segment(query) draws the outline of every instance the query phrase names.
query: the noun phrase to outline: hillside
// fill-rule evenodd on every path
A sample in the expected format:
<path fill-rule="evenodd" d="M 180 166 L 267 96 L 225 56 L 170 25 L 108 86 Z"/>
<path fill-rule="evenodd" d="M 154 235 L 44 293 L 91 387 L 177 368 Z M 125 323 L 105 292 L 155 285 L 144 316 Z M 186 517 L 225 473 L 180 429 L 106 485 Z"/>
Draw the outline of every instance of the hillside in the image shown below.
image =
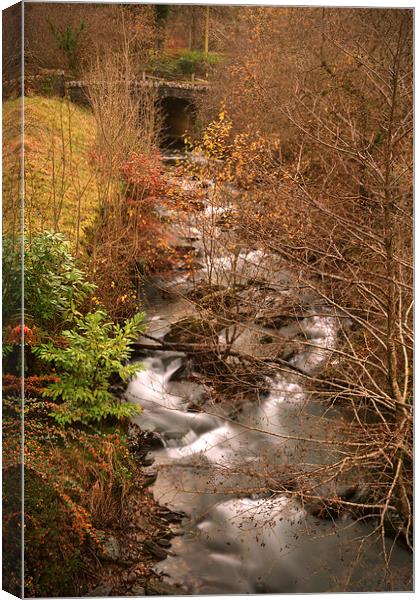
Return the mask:
<path fill-rule="evenodd" d="M 98 202 L 98 196 L 94 169 L 89 158 L 95 139 L 95 120 L 88 110 L 76 106 L 63 99 L 34 97 L 24 100 L 25 123 L 25 230 L 31 235 L 43 229 L 53 229 L 66 233 L 73 245 L 77 245 L 77 238 L 83 233 L 83 228 L 91 222 Z M 17 221 L 19 202 L 20 131 L 19 120 L 20 100 L 9 100 L 3 103 L 4 135 L 4 171 L 3 175 L 4 221 L 5 230 L 13 229 Z"/>

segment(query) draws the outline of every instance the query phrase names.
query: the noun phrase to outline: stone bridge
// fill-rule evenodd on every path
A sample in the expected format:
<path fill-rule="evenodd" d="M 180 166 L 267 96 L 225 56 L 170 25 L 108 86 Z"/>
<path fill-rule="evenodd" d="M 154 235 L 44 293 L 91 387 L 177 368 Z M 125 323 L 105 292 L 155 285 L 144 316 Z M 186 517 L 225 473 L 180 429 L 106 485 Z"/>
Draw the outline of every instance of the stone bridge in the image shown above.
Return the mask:
<path fill-rule="evenodd" d="M 140 88 L 149 88 L 157 90 L 157 98 L 163 119 L 163 124 L 161 134 L 163 146 L 169 148 L 182 148 L 184 144 L 184 135 L 192 132 L 194 128 L 196 110 L 199 99 L 207 92 L 210 86 L 207 81 L 191 79 L 190 81 L 171 81 L 144 74 L 142 78 L 133 84 L 133 94 Z M 88 90 L 88 83 L 83 81 L 73 81 L 66 84 L 67 94 L 72 101 L 79 104 L 89 105 Z"/>
<path fill-rule="evenodd" d="M 202 80 L 195 80 L 193 77 L 190 81 L 168 80 L 162 79 L 149 75 L 143 74 L 143 78 L 136 81 L 133 85 L 133 92 L 137 88 L 152 88 L 157 89 L 159 99 L 169 98 L 189 101 L 193 105 L 198 99 L 198 98 L 207 92 L 209 88 L 209 82 Z M 89 104 L 87 89 L 89 85 L 86 81 L 71 81 L 66 84 L 68 96 L 73 102 L 81 104 Z"/>

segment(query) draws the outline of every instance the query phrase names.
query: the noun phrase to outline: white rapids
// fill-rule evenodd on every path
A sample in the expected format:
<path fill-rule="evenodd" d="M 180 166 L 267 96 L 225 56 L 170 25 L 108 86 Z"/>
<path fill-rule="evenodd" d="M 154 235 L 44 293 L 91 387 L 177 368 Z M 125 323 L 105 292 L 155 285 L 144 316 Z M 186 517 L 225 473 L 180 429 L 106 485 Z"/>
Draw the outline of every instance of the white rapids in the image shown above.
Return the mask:
<path fill-rule="evenodd" d="M 135 420 L 144 429 L 159 432 L 166 447 L 153 453 L 158 474 L 153 493 L 159 502 L 188 515 L 185 535 L 174 539 L 169 557 L 159 565 L 160 571 L 194 594 L 362 591 L 396 590 L 408 589 L 411 558 L 405 550 L 394 546 L 389 571 L 384 572 L 381 542 L 375 537 L 368 537 L 370 527 L 343 516 L 335 521 L 318 519 L 307 512 L 297 499 L 271 490 L 259 494 L 259 487 L 271 473 L 304 465 L 309 469 L 329 462 L 333 456 L 316 440 L 331 439 L 331 419 L 324 416 L 325 409 L 307 398 L 297 377 L 278 375 L 268 382 L 270 392 L 235 423 L 220 411 L 190 412 L 187 407 L 200 393 L 196 385 L 187 381 L 174 385 L 172 379 L 182 366 L 185 357 L 178 353 L 157 351 L 154 356 L 144 360 L 144 368 L 129 385 L 126 398 L 141 405 L 143 411 Z M 335 320 L 327 315 L 305 319 L 300 325 L 309 344 L 292 361 L 305 372 L 317 372 L 328 360 L 328 351 L 336 342 Z"/>

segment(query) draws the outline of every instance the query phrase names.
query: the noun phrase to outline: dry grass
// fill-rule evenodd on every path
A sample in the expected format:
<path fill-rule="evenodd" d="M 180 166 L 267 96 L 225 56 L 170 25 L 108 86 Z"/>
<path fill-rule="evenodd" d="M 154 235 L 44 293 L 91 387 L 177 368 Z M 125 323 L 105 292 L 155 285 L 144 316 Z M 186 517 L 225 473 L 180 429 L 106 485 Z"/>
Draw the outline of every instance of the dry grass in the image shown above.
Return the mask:
<path fill-rule="evenodd" d="M 78 247 L 79 239 L 83 232 L 83 228 L 92 223 L 98 203 L 98 194 L 94 167 L 90 160 L 90 152 L 95 141 L 96 127 L 92 114 L 88 110 L 72 105 L 67 99 L 33 97 L 24 99 L 25 113 L 25 229 L 27 234 L 32 235 L 42 230 L 51 229 L 65 233 L 70 240 L 74 248 Z M 3 153 L 3 189 L 5 209 L 5 227 L 6 231 L 16 226 L 17 196 L 19 181 L 20 149 L 21 145 L 19 112 L 21 100 L 10 100 L 3 103 L 4 140 Z"/>

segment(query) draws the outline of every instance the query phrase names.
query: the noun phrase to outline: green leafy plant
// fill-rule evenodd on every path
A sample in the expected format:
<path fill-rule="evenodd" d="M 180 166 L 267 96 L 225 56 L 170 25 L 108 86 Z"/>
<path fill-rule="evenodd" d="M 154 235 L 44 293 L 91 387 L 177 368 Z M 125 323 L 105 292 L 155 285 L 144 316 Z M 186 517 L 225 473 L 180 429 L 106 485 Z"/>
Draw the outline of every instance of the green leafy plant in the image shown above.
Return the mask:
<path fill-rule="evenodd" d="M 24 260 L 25 264 L 24 289 L 25 314 L 30 316 L 40 327 L 51 330 L 67 322 L 72 322 L 74 318 L 81 315 L 79 309 L 83 303 L 96 288 L 95 285 L 86 281 L 84 272 L 77 267 L 76 260 L 70 253 L 70 247 L 63 234 L 45 231 L 38 235 L 30 242 L 26 243 Z"/>
<path fill-rule="evenodd" d="M 20 242 L 14 242 L 7 236 L 2 236 L 2 307 L 3 323 L 7 324 L 13 319 L 19 320 L 22 300 L 22 250 Z"/>
<path fill-rule="evenodd" d="M 50 342 L 32 349 L 39 358 L 55 367 L 59 380 L 49 385 L 43 393 L 43 397 L 48 397 L 59 404 L 52 415 L 61 425 L 77 422 L 87 424 L 111 417 L 118 419 L 129 417 L 138 412 L 138 407 L 133 404 L 120 402 L 109 390 L 109 383 L 111 378 L 117 375 L 123 380 L 127 380 L 141 368 L 141 363 L 127 364 L 131 351 L 131 343 L 136 339 L 143 329 L 142 323 L 144 315 L 140 312 L 120 326 L 108 321 L 108 315 L 103 311 L 99 310 L 76 320 L 76 328 L 62 332 L 63 347 L 59 347 Z"/>
<path fill-rule="evenodd" d="M 53 331 L 64 323 L 71 322 L 74 316 L 80 316 L 79 310 L 82 304 L 96 289 L 95 285 L 86 281 L 84 272 L 77 267 L 76 260 L 70 253 L 70 246 L 63 235 L 49 231 L 44 231 L 33 238 L 25 241 L 24 256 L 24 304 L 25 316 L 42 328 Z M 21 247 L 13 244 L 8 238 L 3 236 L 3 320 L 5 324 L 20 320 L 21 314 L 22 279 L 21 278 L 22 268 Z"/>

